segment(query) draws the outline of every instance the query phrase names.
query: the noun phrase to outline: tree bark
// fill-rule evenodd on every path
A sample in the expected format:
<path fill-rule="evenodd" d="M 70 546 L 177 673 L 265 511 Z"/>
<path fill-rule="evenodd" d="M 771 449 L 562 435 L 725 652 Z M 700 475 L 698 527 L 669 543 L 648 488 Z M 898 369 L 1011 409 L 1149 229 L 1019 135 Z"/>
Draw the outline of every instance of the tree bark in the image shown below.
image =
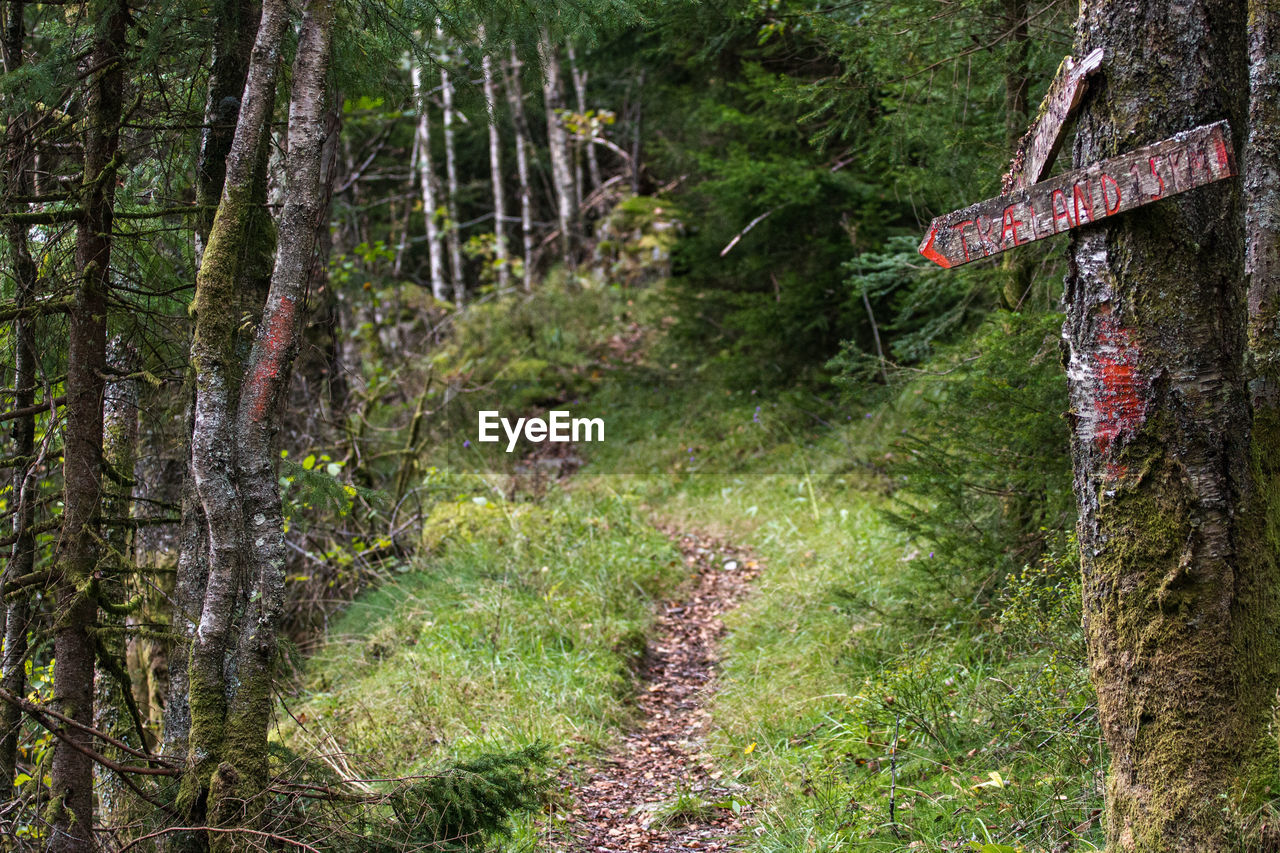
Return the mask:
<path fill-rule="evenodd" d="M 552 43 L 548 32 L 544 30 L 540 42 L 544 70 L 543 89 L 547 126 L 549 155 L 551 163 L 562 257 L 566 265 L 573 266 L 576 245 L 575 236 L 577 209 L 573 176 L 568 147 L 568 138 L 561 113 L 564 107 L 559 50 Z"/>
<path fill-rule="evenodd" d="M 494 212 L 494 255 L 498 290 L 504 292 L 510 288 L 510 274 L 506 233 L 506 210 L 501 153 L 501 141 L 498 126 L 497 94 L 491 57 L 487 51 L 482 60 L 482 70 L 484 93 L 489 114 L 488 134 L 490 167 Z M 482 29 L 479 38 L 484 42 L 484 34 Z"/>
<path fill-rule="evenodd" d="M 326 96 L 334 0 L 310 0 L 304 12 L 292 77 L 284 198 L 279 227 L 279 246 L 265 310 L 249 359 L 239 399 L 235 430 L 238 446 L 236 469 L 242 502 L 247 575 L 253 587 L 238 644 L 236 682 L 227 714 L 227 742 L 218 773 L 219 784 L 211 793 L 211 813 L 218 824 L 255 827 L 263 820 L 271 800 L 261 798 L 269 783 L 267 743 L 273 696 L 272 682 L 277 646 L 277 632 L 284 604 L 286 546 L 273 440 L 299 341 L 300 323 L 315 249 L 317 221 L 324 209 L 324 192 L 320 180 L 327 126 Z"/>
<path fill-rule="evenodd" d="M 197 216 L 195 231 L 197 270 L 201 265 L 227 175 L 227 162 L 237 126 L 260 9 L 252 0 L 223 0 L 216 8 L 215 35 L 196 178 L 196 196 L 203 209 L 214 208 Z M 175 586 L 172 625 L 184 639 L 188 648 L 194 635 L 208 572 L 207 522 L 195 486 L 195 473 L 188 450 L 187 473 L 182 490 L 182 522 L 179 540 L 179 563 Z M 181 652 L 171 655 L 161 751 L 169 755 L 183 755 L 187 752 L 190 729 L 188 654 Z M 194 395 L 188 402 L 188 436 L 194 429 Z M 194 374 L 190 383 L 194 392 Z"/>
<path fill-rule="evenodd" d="M 459 305 L 463 304 L 466 295 L 460 239 L 457 197 L 459 188 L 453 125 L 455 120 L 454 89 L 448 66 L 452 60 L 452 51 L 445 40 L 445 49 L 440 73 L 443 108 L 443 133 L 445 149 L 446 181 L 446 194 L 445 203 L 448 219 L 445 234 L 449 257 L 453 301 Z M 443 30 L 437 26 L 437 34 L 443 41 Z"/>
<path fill-rule="evenodd" d="M 140 750 L 149 746 L 142 740 L 143 722 L 134 702 L 125 659 L 124 615 L 141 600 L 131 601 L 129 582 L 134 571 L 131 527 L 113 526 L 104 530 L 105 566 L 100 569 L 99 596 L 105 609 L 102 622 L 118 630 L 98 634 L 97 645 L 98 666 L 95 675 L 95 727 Z M 137 369 L 137 353 L 118 336 L 109 343 L 107 364 L 120 378 L 107 382 L 104 393 L 103 462 L 108 479 L 103 488 L 102 515 L 107 518 L 129 518 L 133 507 L 133 475 L 138 433 L 138 379 L 132 375 Z M 117 827 L 127 819 L 130 794 L 119 775 L 99 765 L 96 769 L 98 794 L 104 824 Z M 103 753 L 117 761 L 128 757 L 118 751 L 107 748 Z"/>
<path fill-rule="evenodd" d="M 196 320 L 191 352 L 196 388 L 191 446 L 194 491 L 204 518 L 208 568 L 205 581 L 184 592 L 199 595 L 197 627 L 192 636 L 186 694 L 189 709 L 188 764 L 176 805 L 193 820 L 202 821 L 228 733 L 225 667 L 239 590 L 243 542 L 242 508 L 233 475 L 238 437 L 233 429 L 242 367 L 236 351 L 238 256 L 251 231 L 253 185 L 274 98 L 282 36 L 289 17 L 284 0 L 264 0 L 235 132 L 227 158 L 224 185 L 197 281 L 195 304 Z"/>
<path fill-rule="evenodd" d="M 84 143 L 82 214 L 76 237 L 76 271 L 79 279 L 75 306 L 70 315 L 64 451 L 64 509 L 62 531 L 57 548 L 54 702 L 56 708 L 80 724 L 92 726 L 95 648 L 92 633 L 98 608 L 92 583 L 99 556 L 98 527 L 101 492 L 103 399 L 106 343 L 106 317 L 112 242 L 112 212 L 116 180 L 116 163 L 124 88 L 124 57 L 128 20 L 128 8 L 119 0 L 94 0 L 87 8 L 94 30 L 88 65 L 95 72 L 90 79 Z M 50 849 L 59 853 L 77 853 L 94 849 L 93 761 L 85 754 L 62 743 L 55 748 L 52 770 Z M 66 737 L 88 747 L 91 741 L 83 731 L 70 731 Z"/>
<path fill-rule="evenodd" d="M 568 51 L 571 75 L 575 89 L 578 112 L 586 121 L 586 92 L 588 77 L 588 70 L 579 68 L 573 47 L 569 44 Z M 601 185 L 601 174 L 595 145 L 591 143 L 589 134 L 585 143 L 590 189 L 594 189 Z M 584 189 L 580 195 L 586 194 Z"/>
<path fill-rule="evenodd" d="M 1248 332 L 1251 361 L 1251 395 L 1256 414 L 1280 410 L 1280 62 L 1275 54 L 1280 48 L 1280 3 L 1275 0 L 1248 0 L 1249 104 L 1248 131 L 1244 155 L 1244 180 L 1246 236 L 1246 273 L 1248 277 Z"/>
<path fill-rule="evenodd" d="M 20 315 L 14 319 L 14 409 L 30 412 L 13 420 L 12 433 L 15 455 L 28 460 L 13 469 L 12 489 L 14 542 L 5 570 L 5 582 L 29 574 L 34 569 L 35 539 L 31 532 L 35 517 L 35 502 L 38 496 L 38 477 L 34 475 L 35 429 L 36 352 L 33 325 L 36 319 Z M 0 668 L 0 686 L 14 695 L 26 695 L 24 661 L 26 656 L 30 611 L 29 596 L 20 593 L 12 598 L 6 587 L 4 601 L 4 642 Z M 20 308 L 34 303 L 37 289 L 37 268 L 29 250 L 28 226 L 15 220 L 5 220 L 5 235 L 9 246 L 16 305 Z M 6 195 L 19 196 L 29 192 L 27 165 L 31 156 L 24 142 L 25 116 L 20 112 L 6 110 L 5 179 Z M 9 801 L 16 767 L 21 710 L 10 703 L 0 703 L 0 804 Z M 2 50 L 5 72 L 12 74 L 23 64 L 25 33 L 25 4 L 19 1 L 7 4 Z"/>
<path fill-rule="evenodd" d="M 416 166 L 419 177 L 428 246 L 430 282 L 433 296 L 443 302 L 447 297 L 447 288 L 445 280 L 443 250 L 437 214 L 436 186 L 431 150 L 429 100 L 423 86 L 421 69 L 417 61 L 411 59 L 411 76 L 416 107 L 418 111 L 415 140 Z"/>
<path fill-rule="evenodd" d="M 523 288 L 527 291 L 531 290 L 533 270 L 533 249 L 534 245 L 532 215 L 532 199 L 528 155 L 529 148 L 527 119 L 525 115 L 521 82 L 522 64 L 518 57 L 516 46 L 511 44 L 509 72 L 506 82 L 506 92 L 513 115 L 520 200 L 522 245 L 523 252 L 522 273 Z"/>
<path fill-rule="evenodd" d="M 1246 789 L 1250 766 L 1258 759 L 1276 682 L 1275 559 L 1265 522 L 1268 496 L 1259 491 L 1253 455 L 1275 451 L 1252 446 L 1245 368 L 1245 297 L 1239 191 L 1235 181 L 1222 181 L 1081 230 L 1073 237 L 1065 301 L 1075 476 L 1083 582 L 1084 622 L 1102 729 L 1111 757 L 1105 820 L 1109 851 L 1212 851 L 1230 849 L 1231 819 L 1223 795 Z M 1244 3 L 1240 0 L 1142 1 L 1131 4 L 1086 2 L 1079 23 L 1079 47 L 1106 49 L 1104 80 L 1087 95 L 1076 140 L 1077 167 L 1224 117 L 1237 133 L 1244 127 Z M 1169 174 L 1185 165 L 1152 162 Z"/>

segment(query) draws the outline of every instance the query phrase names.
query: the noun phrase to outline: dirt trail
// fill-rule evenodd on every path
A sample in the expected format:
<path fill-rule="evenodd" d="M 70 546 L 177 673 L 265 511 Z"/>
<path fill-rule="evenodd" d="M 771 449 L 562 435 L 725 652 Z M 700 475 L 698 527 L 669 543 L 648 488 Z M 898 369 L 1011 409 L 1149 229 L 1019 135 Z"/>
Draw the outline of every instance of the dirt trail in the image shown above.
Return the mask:
<path fill-rule="evenodd" d="M 729 808 L 715 805 L 731 799 L 731 787 L 713 778 L 714 771 L 701 749 L 710 722 L 704 703 L 714 691 L 718 640 L 724 631 L 720 617 L 744 597 L 750 580 L 758 573 L 756 560 L 746 551 L 713 537 L 666 529 L 695 573 L 692 590 L 684 601 L 660 605 L 654 636 L 649 645 L 636 701 L 643 718 L 614 751 L 598 762 L 577 768 L 577 775 L 590 781 L 572 793 L 574 804 L 553 849 L 599 853 L 642 851 L 653 853 L 680 850 L 726 851 L 741 825 L 741 817 Z"/>

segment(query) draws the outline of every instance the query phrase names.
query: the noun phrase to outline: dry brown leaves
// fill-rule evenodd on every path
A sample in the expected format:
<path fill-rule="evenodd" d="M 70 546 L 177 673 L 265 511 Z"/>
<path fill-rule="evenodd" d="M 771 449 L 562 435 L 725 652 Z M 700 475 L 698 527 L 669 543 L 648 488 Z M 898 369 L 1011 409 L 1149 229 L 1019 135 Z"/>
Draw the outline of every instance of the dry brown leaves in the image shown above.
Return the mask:
<path fill-rule="evenodd" d="M 714 691 L 719 639 L 724 630 L 720 617 L 740 601 L 758 570 L 756 561 L 747 551 L 714 537 L 664 529 L 677 543 L 694 575 L 687 599 L 660 605 L 654 634 L 647 651 L 636 702 L 642 720 L 606 758 L 591 765 L 572 768 L 569 772 L 588 781 L 574 791 L 568 775 L 564 781 L 572 805 L 563 823 L 550 840 L 552 849 L 601 853 L 730 850 L 741 827 L 741 816 L 723 805 L 733 797 L 733 786 L 724 782 L 701 748 L 711 722 L 704 704 Z"/>

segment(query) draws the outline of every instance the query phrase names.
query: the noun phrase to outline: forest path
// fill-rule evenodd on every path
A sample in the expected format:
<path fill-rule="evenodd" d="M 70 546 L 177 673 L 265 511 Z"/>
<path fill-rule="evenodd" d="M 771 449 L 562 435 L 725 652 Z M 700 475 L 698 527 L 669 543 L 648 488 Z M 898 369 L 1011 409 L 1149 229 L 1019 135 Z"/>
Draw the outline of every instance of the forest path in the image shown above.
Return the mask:
<path fill-rule="evenodd" d="M 744 597 L 759 566 L 748 551 L 716 537 L 662 528 L 676 542 L 694 576 L 688 597 L 677 603 L 660 603 L 653 638 L 649 641 L 636 702 L 642 718 L 615 749 L 598 761 L 569 768 L 574 777 L 588 781 L 573 792 L 573 804 L 553 849 L 597 853 L 664 853 L 677 850 L 728 851 L 741 825 L 741 816 L 723 804 L 731 801 L 733 787 L 717 780 L 720 775 L 702 747 L 711 719 L 704 706 L 714 692 L 719 639 L 725 630 L 721 618 Z"/>

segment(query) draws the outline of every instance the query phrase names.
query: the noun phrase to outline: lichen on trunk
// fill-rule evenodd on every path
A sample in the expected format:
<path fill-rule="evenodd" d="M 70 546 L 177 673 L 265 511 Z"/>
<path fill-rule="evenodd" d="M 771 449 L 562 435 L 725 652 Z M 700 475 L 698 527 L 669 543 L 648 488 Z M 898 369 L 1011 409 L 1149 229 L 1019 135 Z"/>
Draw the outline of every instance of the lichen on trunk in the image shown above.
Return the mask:
<path fill-rule="evenodd" d="M 1231 180 L 1168 199 L 1079 232 L 1071 246 L 1064 331 L 1068 349 L 1085 628 L 1102 729 L 1111 756 L 1106 816 L 1109 851 L 1224 850 L 1239 833 L 1229 806 L 1247 785 L 1249 769 L 1260 754 L 1276 678 L 1274 547 L 1260 536 L 1245 365 L 1245 293 L 1239 187 Z M 1239 0 L 1199 0 L 1182 4 L 1145 0 L 1137 3 L 1086 2 L 1079 23 L 1079 48 L 1107 50 L 1102 79 L 1085 101 L 1075 148 L 1077 167 L 1224 117 L 1237 133 L 1244 127 L 1244 4 Z"/>

